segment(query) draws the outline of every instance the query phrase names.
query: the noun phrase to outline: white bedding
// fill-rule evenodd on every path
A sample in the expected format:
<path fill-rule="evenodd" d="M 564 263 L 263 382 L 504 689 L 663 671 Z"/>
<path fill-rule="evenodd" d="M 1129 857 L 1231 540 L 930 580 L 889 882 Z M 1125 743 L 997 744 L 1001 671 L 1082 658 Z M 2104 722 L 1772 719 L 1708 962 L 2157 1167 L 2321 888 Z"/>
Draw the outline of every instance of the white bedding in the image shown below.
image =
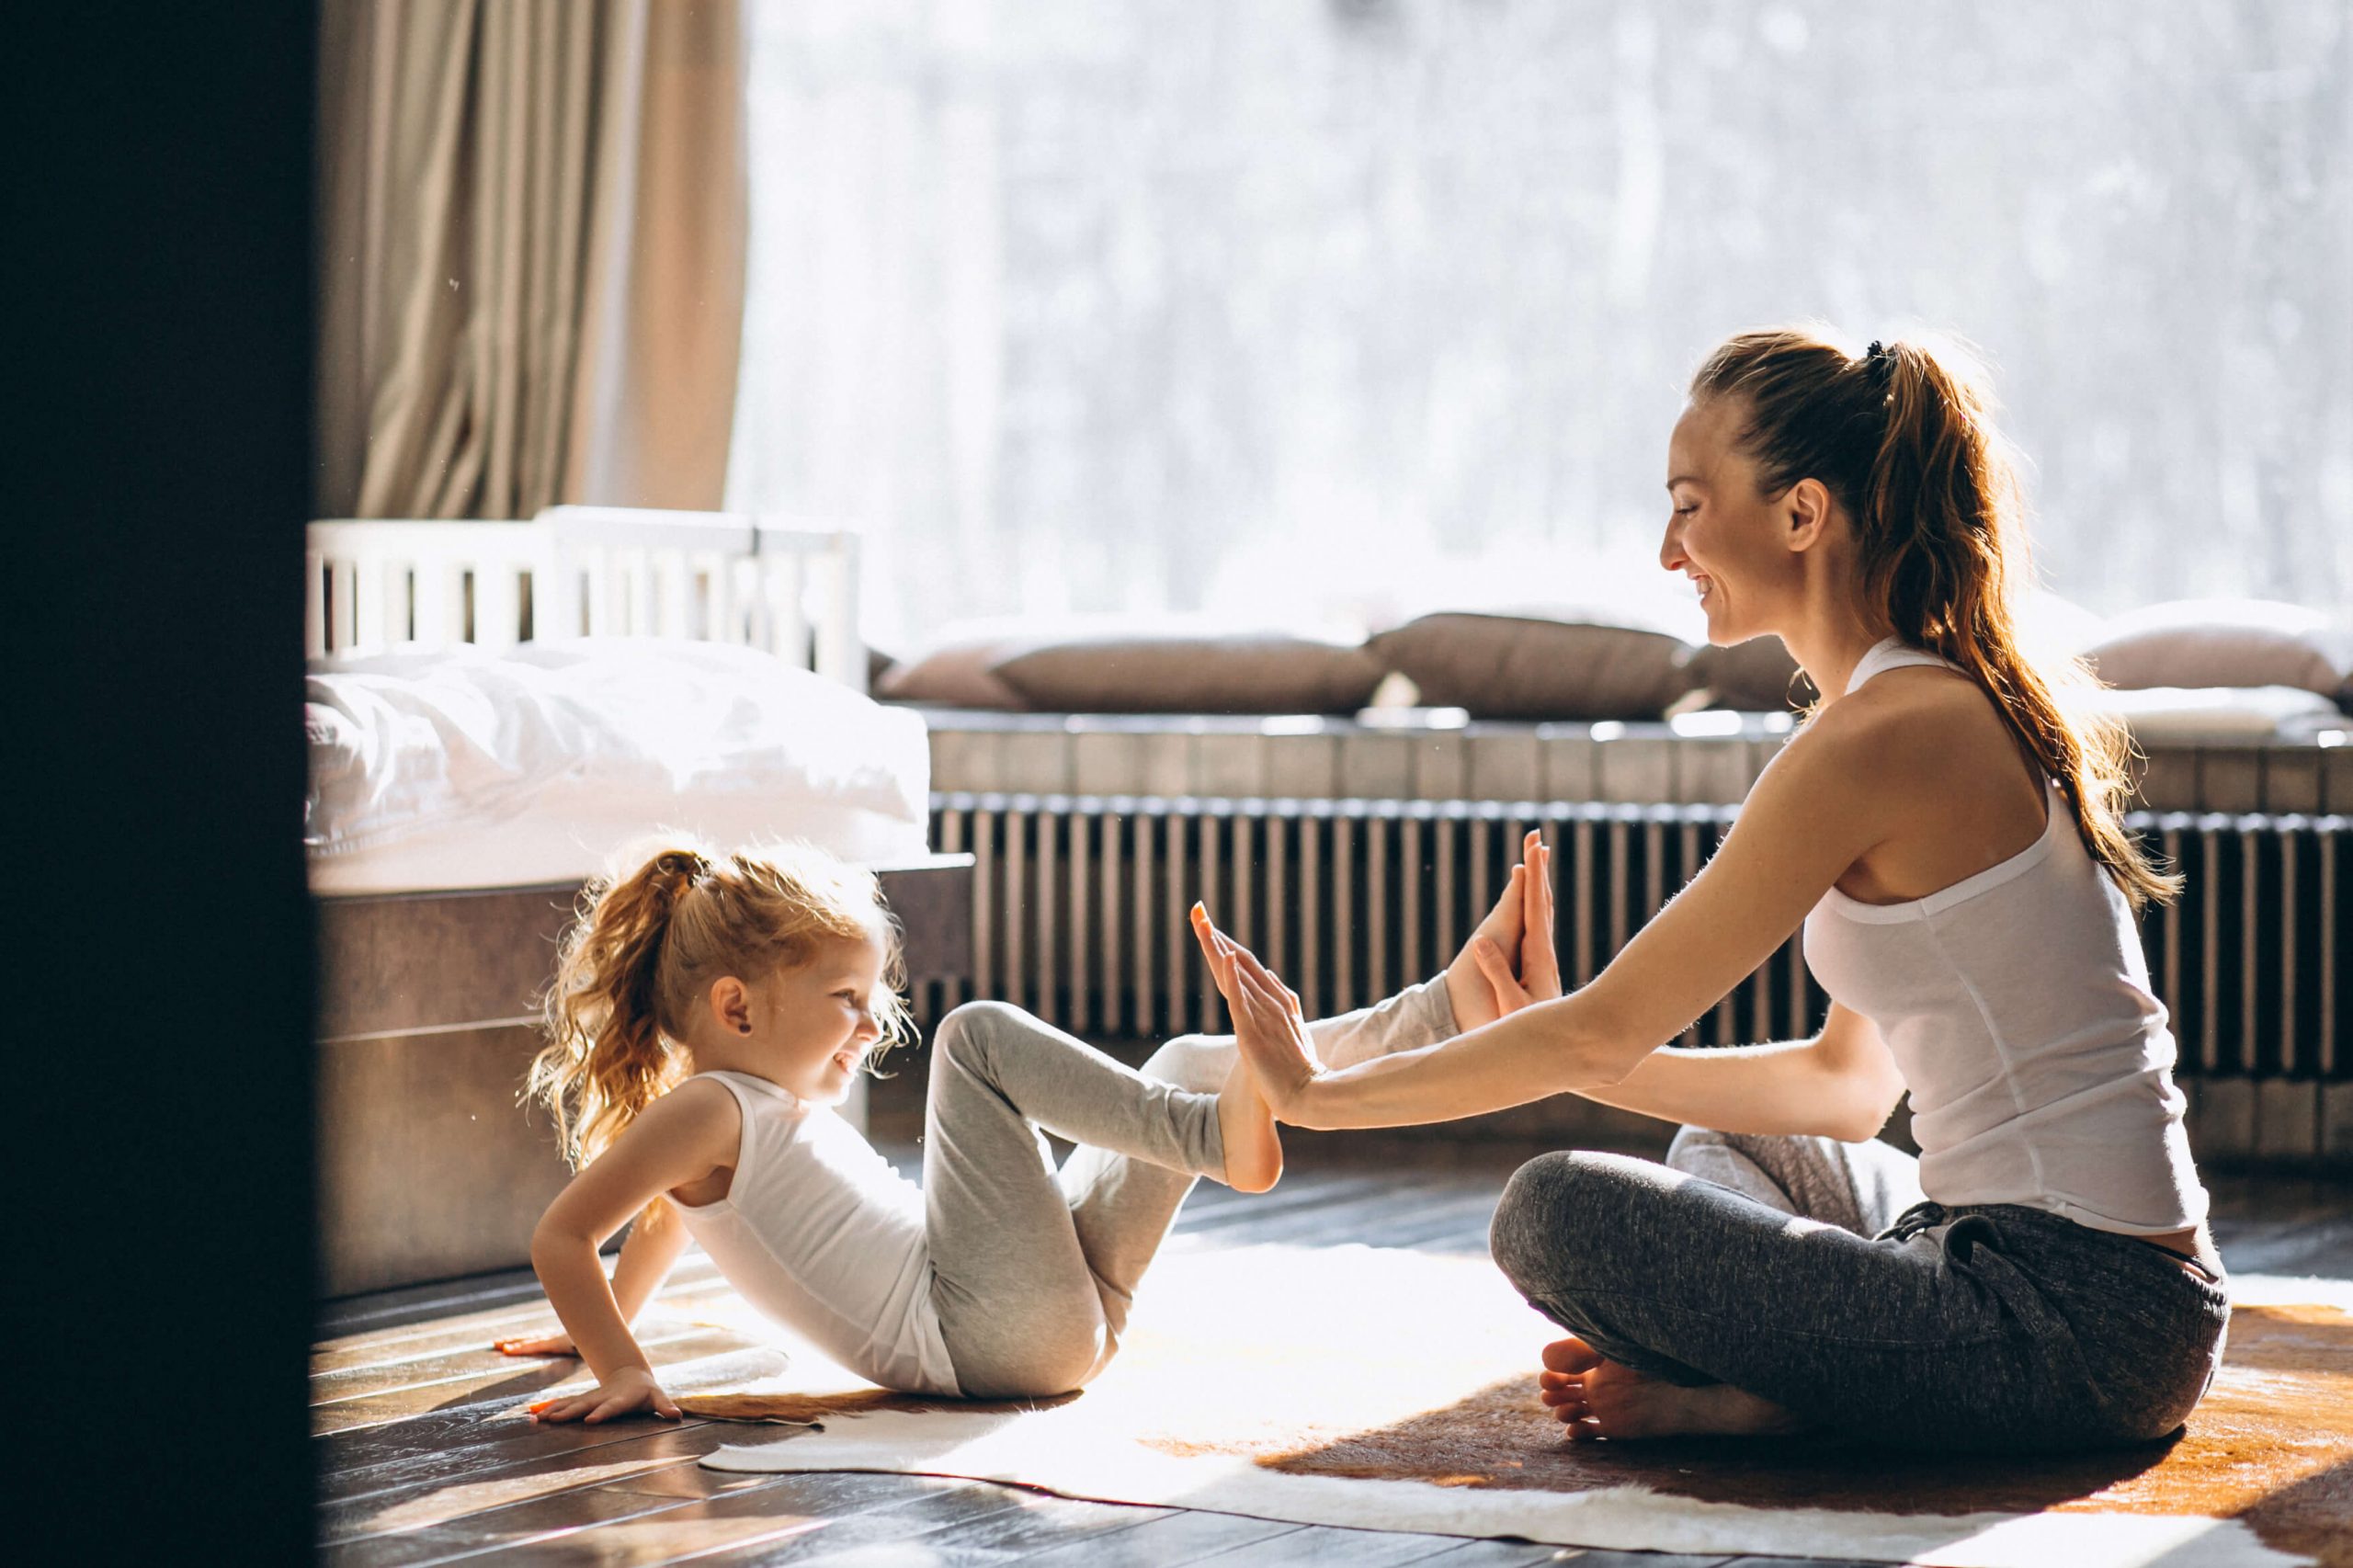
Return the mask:
<path fill-rule="evenodd" d="M 303 830 L 312 887 L 325 894 L 523 885 L 579 879 L 605 871 L 615 851 L 661 827 L 694 832 L 725 847 L 768 838 L 804 838 L 847 858 L 881 865 L 921 855 L 926 847 L 929 756 L 923 721 L 755 649 L 666 639 L 610 637 L 531 642 L 494 654 L 472 647 L 313 662 L 304 710 L 313 767 Z"/>

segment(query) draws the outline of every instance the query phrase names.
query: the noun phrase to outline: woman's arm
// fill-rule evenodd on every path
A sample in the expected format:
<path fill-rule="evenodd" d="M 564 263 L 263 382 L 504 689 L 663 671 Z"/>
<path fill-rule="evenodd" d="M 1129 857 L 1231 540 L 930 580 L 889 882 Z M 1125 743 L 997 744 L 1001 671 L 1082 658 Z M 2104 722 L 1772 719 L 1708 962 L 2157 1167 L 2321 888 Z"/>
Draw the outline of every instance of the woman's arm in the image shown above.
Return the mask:
<path fill-rule="evenodd" d="M 1587 1098 L 1663 1119 L 1737 1133 L 1824 1136 L 1858 1142 L 1876 1135 L 1906 1086 L 1873 1021 L 1834 1002 L 1822 1032 L 1813 1040 L 1724 1048 L 1661 1048 L 1643 1059 L 1626 1076 L 1608 1087 L 1586 1092 Z"/>
<path fill-rule="evenodd" d="M 574 1399 L 545 1402 L 532 1410 L 541 1420 L 597 1422 L 645 1407 L 674 1420 L 679 1412 L 655 1381 L 649 1360 L 630 1332 L 629 1322 L 676 1256 L 683 1229 L 674 1215 L 656 1224 L 634 1268 L 625 1248 L 618 1284 L 632 1297 L 626 1308 L 604 1273 L 597 1249 L 633 1215 L 642 1213 L 668 1189 L 700 1179 L 732 1161 L 741 1138 L 741 1116 L 731 1095 L 717 1085 L 688 1083 L 648 1107 L 606 1152 L 570 1183 L 551 1205 L 533 1233 L 532 1264 L 570 1338 L 598 1381 L 597 1390 Z"/>
<path fill-rule="evenodd" d="M 1531 1006 L 1444 1044 L 1329 1072 L 1317 1068 L 1296 1025 L 1296 1002 L 1253 957 L 1218 937 L 1211 966 L 1236 1009 L 1237 1032 L 1280 1119 L 1321 1129 L 1403 1125 L 1482 1114 L 1566 1091 L 1605 1096 L 1779 947 L 1829 886 L 1891 828 L 1897 810 L 1870 780 L 1875 770 L 1829 713 L 1790 744 L 1764 772 L 1715 858 L 1626 947 L 1594 983 L 1571 995 Z M 1677 1070 L 1654 1070 L 1653 1080 Z"/>

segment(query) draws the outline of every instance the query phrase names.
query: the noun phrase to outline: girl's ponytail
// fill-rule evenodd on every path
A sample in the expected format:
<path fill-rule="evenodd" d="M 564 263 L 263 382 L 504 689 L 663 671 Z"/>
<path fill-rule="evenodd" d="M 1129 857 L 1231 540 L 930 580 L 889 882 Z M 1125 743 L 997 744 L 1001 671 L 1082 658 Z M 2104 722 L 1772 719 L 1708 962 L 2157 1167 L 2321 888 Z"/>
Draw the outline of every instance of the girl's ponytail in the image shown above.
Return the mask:
<path fill-rule="evenodd" d="M 2097 682 L 2081 659 L 2030 661 L 2021 650 L 2016 619 L 2017 593 L 2030 575 L 2017 464 L 1995 421 L 1995 403 L 1981 368 L 1961 345 L 1924 340 L 1878 344 L 1855 356 L 1816 332 L 1795 329 L 1743 334 L 1720 346 L 1693 378 L 1692 398 L 1738 397 L 1749 411 L 1739 446 L 1756 460 L 1760 492 L 1772 497 L 1807 476 L 1820 481 L 1853 520 L 1864 601 L 1884 612 L 1892 632 L 1962 667 L 1988 694 L 2020 746 L 2062 789 L 2086 851 L 2108 869 L 2133 908 L 2177 895 L 2182 879 L 2160 869 L 2122 824 L 2131 792 L 2131 738 L 2121 721 L 2084 702 Z"/>
<path fill-rule="evenodd" d="M 635 1116 L 685 1075 L 685 1063 L 671 1038 L 682 1021 L 664 1019 L 659 960 L 676 910 L 710 867 L 707 857 L 693 847 L 669 847 L 654 854 L 638 869 L 608 884 L 592 884 L 584 896 L 587 908 L 563 938 L 554 979 L 542 1003 L 542 1021 L 550 1042 L 532 1061 L 525 1096 L 546 1106 L 554 1121 L 563 1153 L 575 1169 L 592 1161 Z"/>

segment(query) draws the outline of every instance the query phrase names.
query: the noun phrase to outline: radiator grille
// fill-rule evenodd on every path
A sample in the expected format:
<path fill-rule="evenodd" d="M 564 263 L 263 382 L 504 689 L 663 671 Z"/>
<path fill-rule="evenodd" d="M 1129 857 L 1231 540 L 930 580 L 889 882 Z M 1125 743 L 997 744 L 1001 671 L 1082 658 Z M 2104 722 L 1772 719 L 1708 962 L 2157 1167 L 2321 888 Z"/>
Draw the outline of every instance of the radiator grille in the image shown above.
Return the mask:
<path fill-rule="evenodd" d="M 1184 912 L 1196 896 L 1283 974 L 1316 1016 L 1366 1005 L 1438 970 L 1490 905 L 1530 826 L 1553 845 L 1562 971 L 1574 984 L 1587 982 L 1711 855 L 1732 824 L 1735 808 L 1548 802 L 1226 800 L 948 793 L 933 796 L 933 845 L 975 855 L 973 971 L 970 984 L 915 998 L 927 1018 L 972 994 L 1002 998 L 1093 1039 L 1151 1038 L 1222 1026 L 1222 1006 L 1194 949 Z M 2343 882 L 2347 817 L 2139 815 L 2127 820 L 2186 873 L 2185 897 L 2143 922 L 2153 987 L 2172 1014 L 2184 1077 L 2353 1078 L 2343 988 L 2353 965 Z M 1681 1037 L 1680 1044 L 1721 1044 L 1805 1036 L 1820 1025 L 1828 999 L 1806 974 L 1795 936 Z"/>

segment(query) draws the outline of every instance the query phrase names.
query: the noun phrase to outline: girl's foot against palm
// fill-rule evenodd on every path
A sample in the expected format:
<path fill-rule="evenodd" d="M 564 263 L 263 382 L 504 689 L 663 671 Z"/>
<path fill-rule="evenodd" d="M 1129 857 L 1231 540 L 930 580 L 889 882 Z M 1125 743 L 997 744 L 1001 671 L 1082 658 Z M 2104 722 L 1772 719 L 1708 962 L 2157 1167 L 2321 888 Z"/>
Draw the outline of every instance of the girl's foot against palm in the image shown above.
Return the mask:
<path fill-rule="evenodd" d="M 1685 1388 L 1604 1359 L 1582 1340 L 1572 1336 L 1545 1346 L 1540 1398 L 1568 1428 L 1571 1440 L 1641 1438 L 1688 1435 L 1760 1435 L 1800 1431 L 1805 1424 L 1782 1406 L 1724 1383 Z"/>
<path fill-rule="evenodd" d="M 1235 1062 L 1220 1092 L 1218 1112 L 1225 1159 L 1224 1183 L 1239 1192 L 1258 1193 L 1270 1189 L 1279 1180 L 1283 1169 L 1283 1156 L 1278 1126 L 1245 1060 L 1237 1051 Z"/>

